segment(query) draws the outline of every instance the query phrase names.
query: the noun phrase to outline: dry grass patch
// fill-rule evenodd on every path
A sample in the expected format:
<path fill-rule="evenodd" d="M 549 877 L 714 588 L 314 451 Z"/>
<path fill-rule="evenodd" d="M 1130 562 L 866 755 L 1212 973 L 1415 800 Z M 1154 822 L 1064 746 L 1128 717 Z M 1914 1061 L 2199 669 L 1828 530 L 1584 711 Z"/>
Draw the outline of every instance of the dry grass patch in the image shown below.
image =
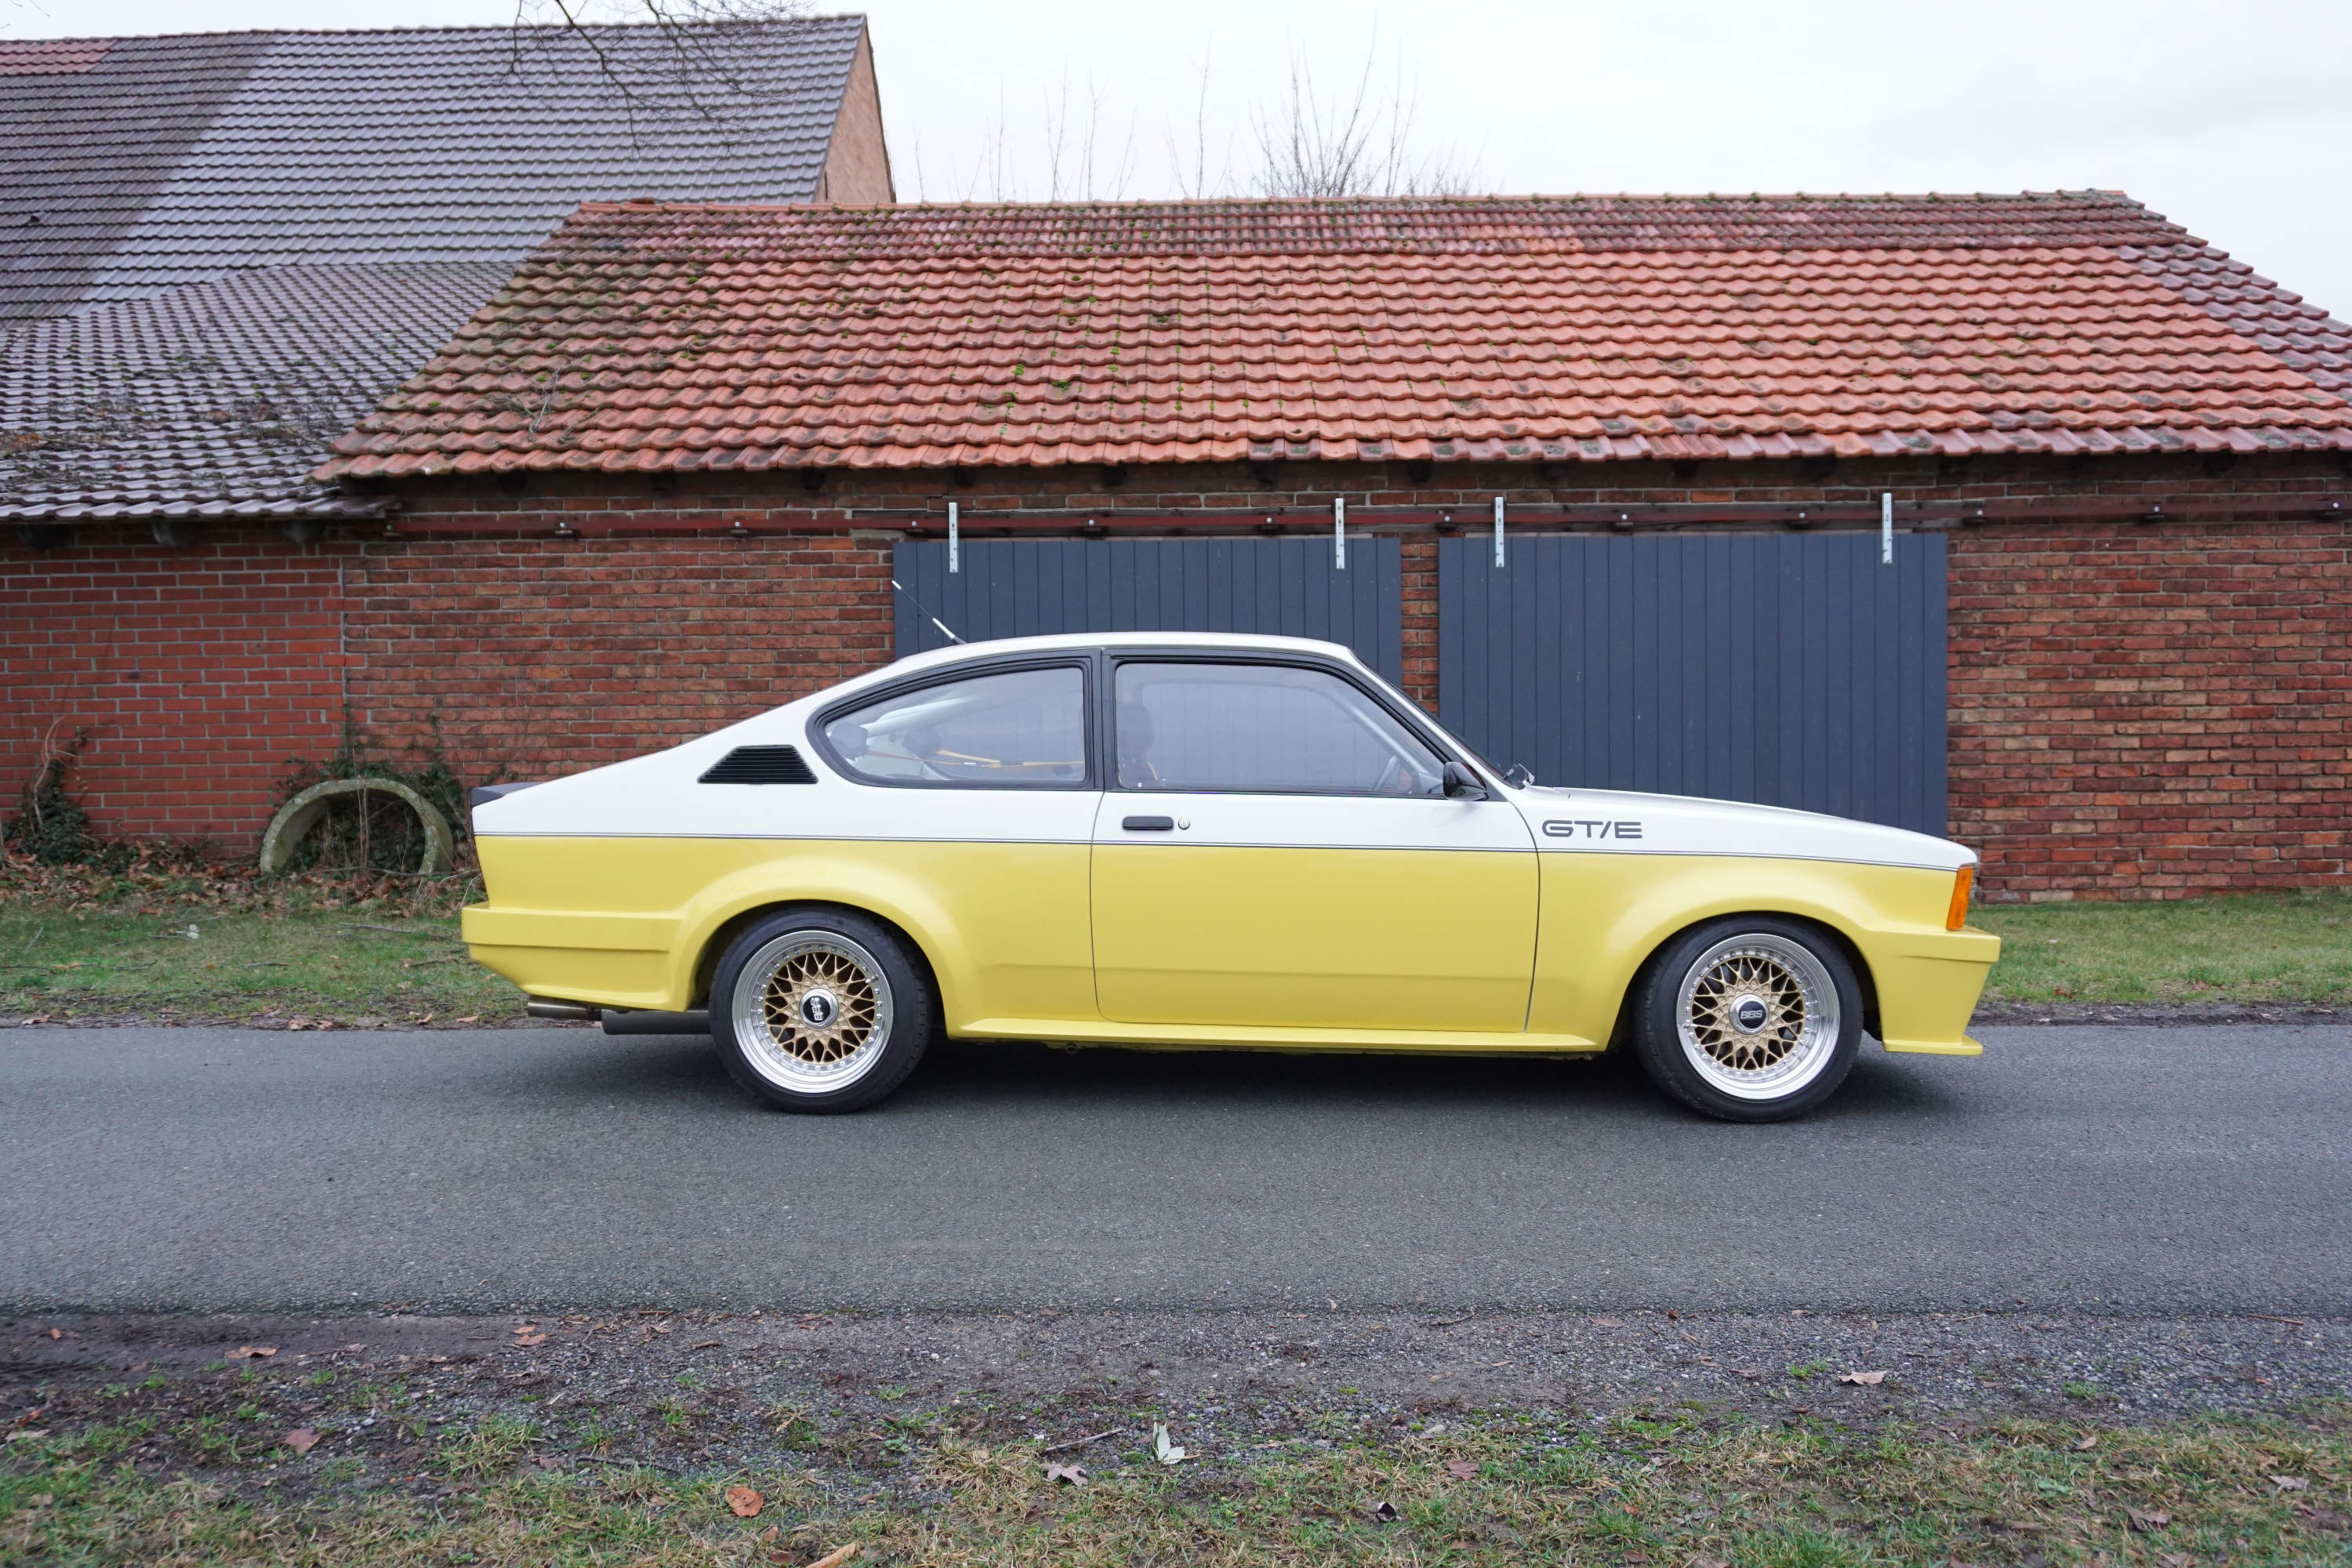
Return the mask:
<path fill-rule="evenodd" d="M 784 1451 L 746 1470 L 687 1476 L 638 1466 L 587 1464 L 543 1433 L 457 1434 L 479 1485 L 426 1494 L 279 1452 L 202 1477 L 142 1474 L 122 1458 L 123 1438 L 102 1428 L 14 1443 L 0 1484 L 0 1562 L 95 1563 L 457 1563 L 808 1564 L 854 1540 L 860 1563 L 1122 1568 L 1133 1563 L 1726 1563 L 1739 1568 L 1828 1568 L 1871 1563 L 2318 1563 L 2352 1562 L 2352 1448 L 2341 1406 L 2291 1420 L 2209 1420 L 2140 1430 L 2009 1421 L 1980 1431 L 1623 1420 L 1595 1427 L 1540 1413 L 1491 1413 L 1444 1427 L 1321 1445 L 1302 1434 L 1170 1468 L 1138 1436 L 1051 1458 L 1078 1463 L 1084 1480 L 1051 1479 L 1034 1443 L 980 1444 L 929 1430 L 894 1465 L 835 1464 Z"/>

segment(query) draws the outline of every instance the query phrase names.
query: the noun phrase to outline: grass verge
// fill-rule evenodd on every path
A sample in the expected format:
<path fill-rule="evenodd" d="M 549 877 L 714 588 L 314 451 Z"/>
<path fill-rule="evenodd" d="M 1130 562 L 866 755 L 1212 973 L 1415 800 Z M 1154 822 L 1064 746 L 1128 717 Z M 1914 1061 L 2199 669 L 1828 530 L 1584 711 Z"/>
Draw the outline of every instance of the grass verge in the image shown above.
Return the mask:
<path fill-rule="evenodd" d="M 1994 1000 L 2114 1002 L 2301 1002 L 2339 1005 L 2352 1003 L 2352 892 L 2239 895 L 2170 901 L 1983 906 L 1973 913 L 1975 922 L 2004 938 L 2004 952 L 1990 978 L 1986 996 Z"/>
<path fill-rule="evenodd" d="M 425 882 L 413 878 L 306 876 L 271 879 L 187 862 L 152 862 L 121 874 L 41 867 L 12 856 L 0 862 L 0 1020 L 135 1017 L 233 1022 L 509 1022 L 522 1016 L 520 991 L 472 962 L 457 941 L 457 909 L 481 889 L 471 875 Z"/>
<path fill-rule="evenodd" d="M 515 986 L 475 963 L 458 942 L 453 916 L 390 917 L 364 909 L 267 914 L 235 911 L 137 913 L 0 908 L 0 1017 L 20 1018 L 121 1016 L 236 1022 L 509 1022 L 521 1016 L 523 995 Z"/>
<path fill-rule="evenodd" d="M 1589 1425 L 1545 1412 L 1497 1412 L 1368 1431 L 1311 1419 L 1297 1435 L 1168 1467 L 1131 1431 L 1054 1457 L 1031 1439 L 989 1443 L 963 1434 L 987 1424 L 977 1410 L 827 1433 L 788 1413 L 772 1459 L 721 1474 L 597 1461 L 593 1409 L 530 1424 L 497 1416 L 431 1437 L 431 1458 L 415 1475 L 385 1476 L 322 1440 L 305 1456 L 233 1420 L 163 1439 L 212 1447 L 210 1464 L 187 1470 L 146 1460 L 160 1435 L 133 1419 L 13 1442 L 0 1480 L 0 1562 L 107 1563 L 813 1563 L 854 1541 L 859 1563 L 992 1564 L 1607 1563 L 1813 1568 L 1871 1563 L 2307 1563 L 2351 1562 L 2347 1412 L 2334 1406 L 2302 1419 L 2204 1420 L 2143 1429 L 2005 1421 L 1982 1431 L 1709 1421 L 1691 1413 Z M 1048 1462 L 1076 1465 L 1084 1479 L 1049 1478 Z"/>

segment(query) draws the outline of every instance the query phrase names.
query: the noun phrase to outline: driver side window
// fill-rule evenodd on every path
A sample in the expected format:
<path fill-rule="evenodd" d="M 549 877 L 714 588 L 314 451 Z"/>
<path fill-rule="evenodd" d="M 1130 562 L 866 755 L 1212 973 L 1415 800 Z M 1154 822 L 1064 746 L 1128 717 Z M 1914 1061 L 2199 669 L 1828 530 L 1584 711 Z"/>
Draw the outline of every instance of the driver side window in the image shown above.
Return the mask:
<path fill-rule="evenodd" d="M 1124 789 L 1197 793 L 1257 793 L 1414 796 L 1443 796 L 1443 763 L 1420 740 L 1357 687 L 1326 671 L 1286 666 L 1139 661 L 1119 664 L 1115 679 L 1118 784 Z"/>
<path fill-rule="evenodd" d="M 946 681 L 896 694 L 831 720 L 823 730 L 827 745 L 849 772 L 868 781 L 889 784 L 997 787 L 1081 786 L 1087 780 L 1084 673 L 1073 666 L 994 673 Z"/>

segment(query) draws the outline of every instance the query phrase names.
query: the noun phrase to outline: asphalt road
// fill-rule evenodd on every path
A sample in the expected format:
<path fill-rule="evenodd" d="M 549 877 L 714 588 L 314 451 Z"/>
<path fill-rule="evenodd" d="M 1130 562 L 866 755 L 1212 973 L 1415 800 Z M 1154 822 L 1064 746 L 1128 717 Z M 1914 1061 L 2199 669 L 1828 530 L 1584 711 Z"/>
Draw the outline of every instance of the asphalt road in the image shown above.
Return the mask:
<path fill-rule="evenodd" d="M 205 1310 L 673 1305 L 756 1307 L 1323 1306 L 1920 1310 L 2013 1304 L 2134 1312 L 2343 1312 L 2352 1291 L 2352 1028 L 2326 1026 L 1988 1028 L 1980 1059 L 1864 1057 L 1838 1100 L 1804 1122 L 1730 1127 L 1681 1114 L 1613 1065 L 1052 1051 L 963 1047 L 930 1062 L 885 1107 L 849 1118 L 797 1118 L 755 1109 L 733 1089 L 704 1042 L 558 1030 L 324 1035 L 190 1028 L 26 1029 L 0 1036 L 0 1302 L 13 1309 Z"/>

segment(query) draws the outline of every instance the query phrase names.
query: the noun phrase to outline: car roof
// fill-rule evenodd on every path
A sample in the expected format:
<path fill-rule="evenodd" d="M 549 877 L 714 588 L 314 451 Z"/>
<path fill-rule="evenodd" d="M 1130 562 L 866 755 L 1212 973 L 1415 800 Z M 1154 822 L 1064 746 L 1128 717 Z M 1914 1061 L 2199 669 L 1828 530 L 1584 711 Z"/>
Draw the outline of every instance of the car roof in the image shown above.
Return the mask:
<path fill-rule="evenodd" d="M 1310 655 L 1336 658 L 1360 666 L 1363 660 L 1343 644 L 1305 638 L 1250 634 L 1157 631 L 1126 631 L 1043 636 L 964 643 L 903 658 L 877 674 L 900 675 L 952 664 L 966 658 L 1078 649 L 1135 647 L 1188 647 Z"/>

